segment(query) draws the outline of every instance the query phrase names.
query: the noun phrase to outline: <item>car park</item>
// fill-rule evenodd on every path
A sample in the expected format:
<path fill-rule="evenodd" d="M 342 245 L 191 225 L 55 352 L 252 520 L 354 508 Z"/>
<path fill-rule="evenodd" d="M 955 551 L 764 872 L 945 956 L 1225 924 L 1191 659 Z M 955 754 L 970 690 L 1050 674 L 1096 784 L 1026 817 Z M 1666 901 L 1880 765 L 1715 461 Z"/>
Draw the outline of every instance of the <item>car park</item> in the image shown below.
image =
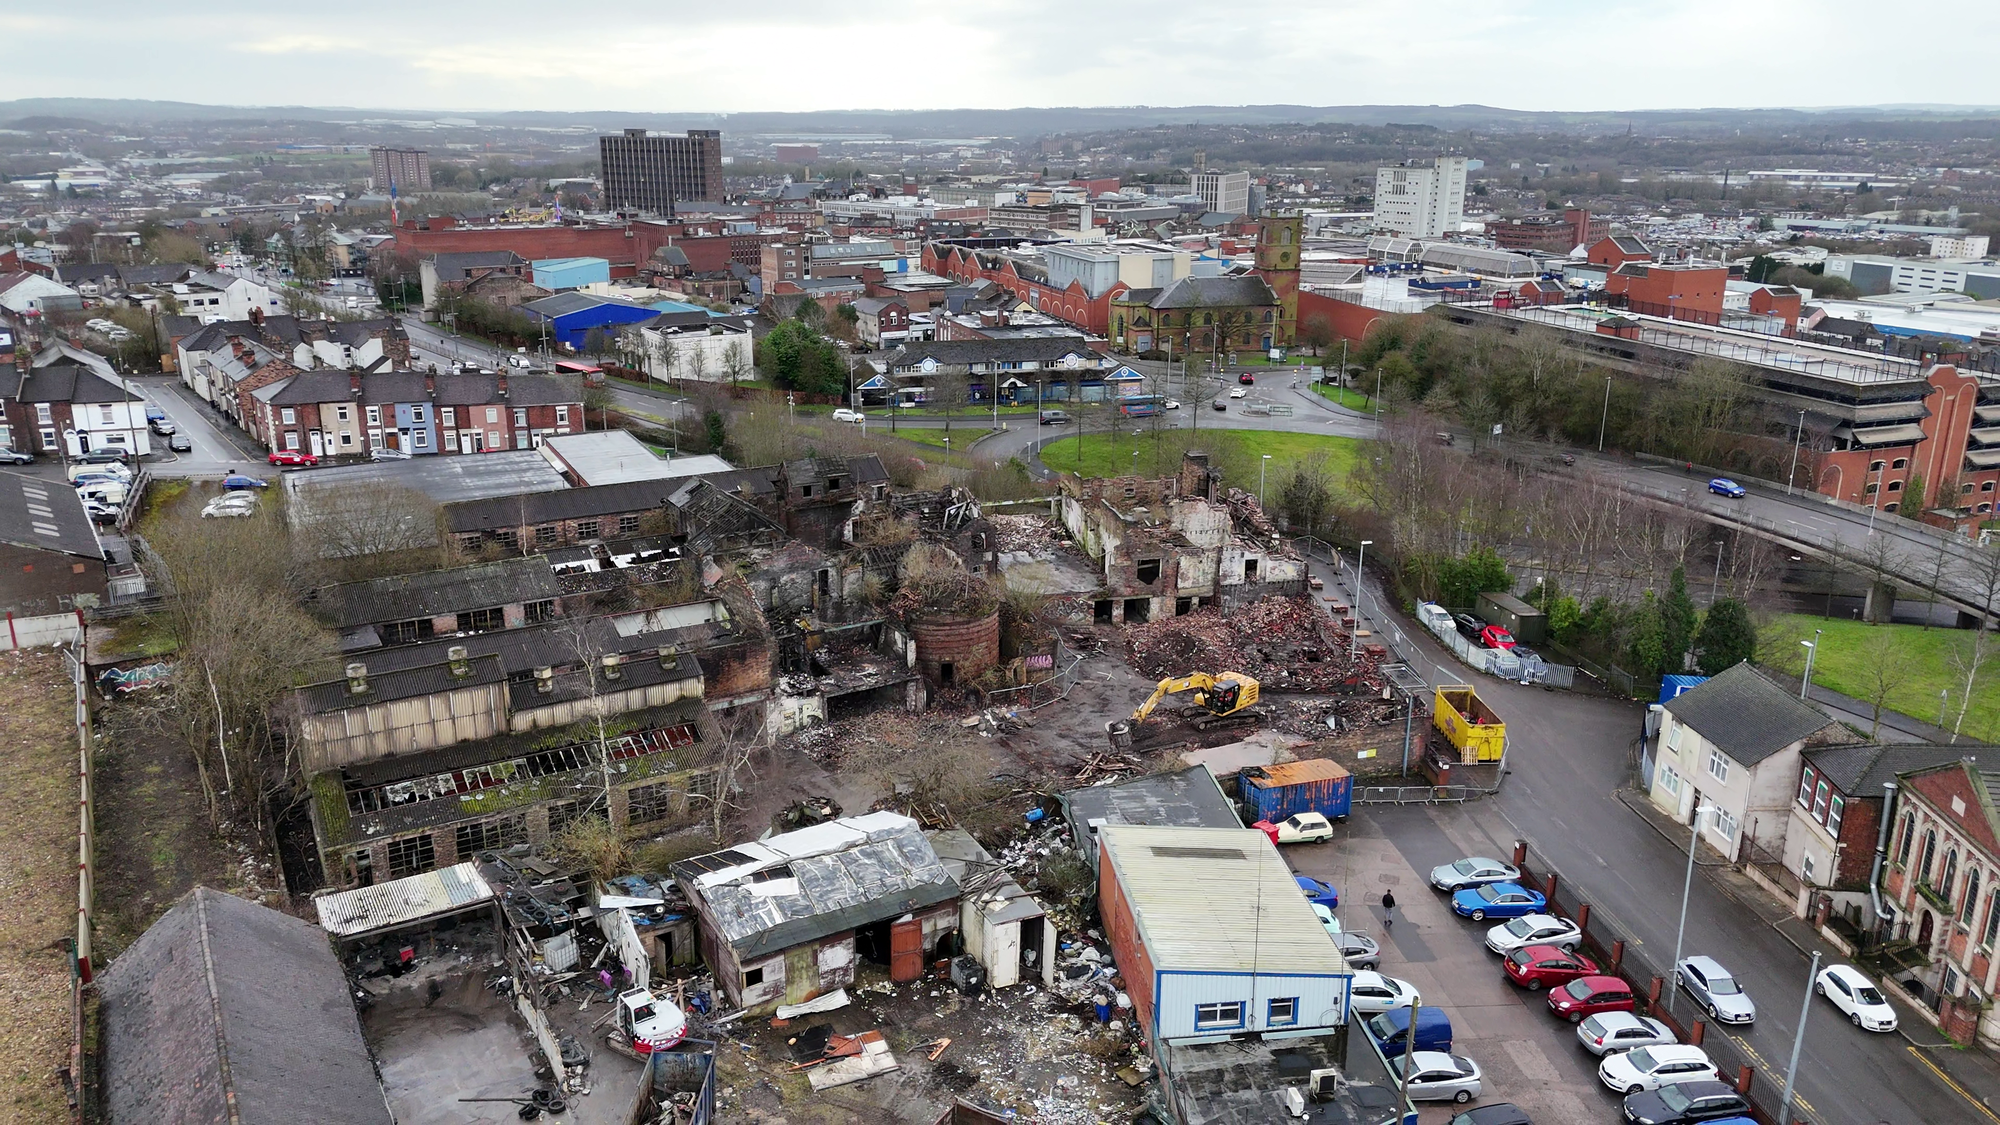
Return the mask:
<path fill-rule="evenodd" d="M 1212 401 L 1212 409 L 1219 412 L 1225 411 L 1228 409 L 1226 400 L 1219 397 Z"/>
<path fill-rule="evenodd" d="M 30 451 L 7 448 L 0 448 L 0 464 L 26 465 L 35 462 L 35 455 Z"/>
<path fill-rule="evenodd" d="M 239 518 L 254 515 L 257 510 L 257 496 L 253 493 L 238 492 L 211 499 L 202 509 L 200 515 L 205 518 Z"/>
<path fill-rule="evenodd" d="M 1592 1054 L 1601 1055 L 1647 1046 L 1676 1043 L 1676 1037 L 1664 1022 L 1625 1011 L 1609 1011 L 1590 1016 L 1579 1023 L 1576 1032 L 1580 1044 Z"/>
<path fill-rule="evenodd" d="M 1676 967 L 1676 985 L 1690 995 L 1716 1022 L 1739 1025 L 1755 1022 L 1756 1014 L 1754 1003 L 1726 968 L 1712 958 L 1702 955 L 1683 958 Z"/>
<path fill-rule="evenodd" d="M 848 408 L 836 408 L 831 414 L 831 418 L 835 421 L 846 423 L 862 423 L 866 417 L 862 412 Z"/>
<path fill-rule="evenodd" d="M 89 518 L 98 523 L 111 523 L 116 521 L 119 517 L 121 510 L 117 505 L 107 504 L 94 499 L 84 499 L 83 504 L 84 510 Z"/>
<path fill-rule="evenodd" d="M 1503 963 L 1503 970 L 1510 981 L 1531 991 L 1539 991 L 1544 988 L 1560 986 L 1578 978 L 1599 973 L 1599 966 L 1588 957 L 1553 946 L 1526 946 L 1509 953 Z"/>
<path fill-rule="evenodd" d="M 1474 921 L 1482 921 L 1489 917 L 1506 918 L 1543 912 L 1547 904 L 1545 896 L 1541 892 L 1528 889 L 1513 883 L 1488 883 L 1454 892 L 1451 902 L 1453 911 Z"/>
<path fill-rule="evenodd" d="M 1366 1014 L 1376 1014 L 1395 1008 L 1415 1006 L 1422 1002 L 1417 989 L 1407 981 L 1391 977 L 1372 971 L 1354 972 L 1349 985 L 1350 1004 L 1353 1011 Z"/>
<path fill-rule="evenodd" d="M 1582 933 L 1572 921 L 1544 914 L 1530 914 L 1493 927 L 1488 932 L 1486 944 L 1488 949 L 1503 956 L 1525 946 L 1536 945 L 1548 945 L 1572 951 L 1582 942 Z"/>
<path fill-rule="evenodd" d="M 1432 869 L 1429 878 L 1430 885 L 1439 890 L 1452 892 L 1489 883 L 1519 881 L 1520 873 L 1518 867 L 1493 859 L 1481 857 L 1469 857 Z"/>
<path fill-rule="evenodd" d="M 1262 820 L 1256 822 L 1251 826 L 1266 833 L 1276 845 L 1303 842 L 1330 842 L 1333 837 L 1333 826 L 1325 816 L 1316 812 L 1302 812 L 1275 823 Z"/>
<path fill-rule="evenodd" d="M 93 463 L 84 463 L 80 462 L 71 466 L 68 471 L 68 477 L 73 482 L 88 478 L 108 478 L 124 480 L 130 480 L 133 475 L 132 470 L 123 464 L 115 462 Z"/>
<path fill-rule="evenodd" d="M 1898 1029 L 1898 1015 L 1871 979 L 1851 966 L 1843 964 L 1828 967 L 1820 972 L 1815 981 L 1815 992 L 1826 998 L 1856 1026 L 1870 1031 L 1889 1032 Z"/>
<path fill-rule="evenodd" d="M 261 478 L 239 473 L 234 473 L 225 476 L 221 483 L 225 490 L 263 489 L 269 487 L 269 482 Z"/>
<path fill-rule="evenodd" d="M 1230 391 L 1228 397 L 1232 399 L 1242 399 L 1247 397 L 1247 390 L 1240 386 Z"/>
<path fill-rule="evenodd" d="M 1451 1101 L 1463 1104 L 1481 1094 L 1483 1074 L 1471 1059 L 1435 1051 L 1417 1051 L 1408 1057 L 1392 1060 L 1390 1064 L 1391 1074 L 1404 1084 L 1411 1101 Z"/>
<path fill-rule="evenodd" d="M 269 465 L 284 467 L 308 467 L 317 465 L 320 459 L 313 454 L 292 450 L 273 451 L 267 458 Z"/>
<path fill-rule="evenodd" d="M 1599 975 L 1580 977 L 1560 987 L 1549 990 L 1547 1003 L 1551 1011 L 1573 1023 L 1578 1023 L 1585 1018 L 1599 1013 L 1617 1011 L 1632 1012 L 1636 1007 L 1636 999 L 1629 985 L 1618 977 Z"/>
<path fill-rule="evenodd" d="M 192 442 L 185 434 L 177 433 L 169 437 L 168 447 L 171 452 L 192 452 Z"/>
<path fill-rule="evenodd" d="M 1483 630 L 1487 627 L 1487 623 L 1481 619 L 1471 614 L 1461 612 L 1452 615 L 1453 621 L 1460 635 L 1471 641 L 1477 642 Z"/>
<path fill-rule="evenodd" d="M 1295 882 L 1308 901 L 1332 909 L 1337 909 L 1339 905 L 1338 891 L 1332 886 L 1309 876 L 1295 875 Z"/>
<path fill-rule="evenodd" d="M 1627 1095 L 1623 1107 L 1623 1116 L 1628 1125 L 1684 1125 L 1749 1114 L 1751 1108 L 1747 1097 L 1722 1081 L 1693 1081 L 1666 1085 L 1654 1090 Z"/>
<path fill-rule="evenodd" d="M 1673 1044 L 1638 1048 L 1605 1056 L 1598 1068 L 1599 1080 L 1615 1093 L 1631 1094 L 1675 1083 L 1719 1079 L 1718 1068 L 1700 1047 Z"/>
<path fill-rule="evenodd" d="M 1746 494 L 1746 488 L 1731 479 L 1718 477 L 1711 479 L 1708 483 L 1709 492 L 1731 498 L 1743 498 Z"/>
<path fill-rule="evenodd" d="M 1380 962 L 1380 951 L 1378 943 L 1370 936 L 1356 932 L 1342 930 L 1332 935 L 1350 969 L 1378 969 Z"/>
<path fill-rule="evenodd" d="M 1447 1125 L 1534 1125 L 1527 1114 L 1512 1103 L 1495 1103 L 1476 1108 L 1454 1116 Z"/>

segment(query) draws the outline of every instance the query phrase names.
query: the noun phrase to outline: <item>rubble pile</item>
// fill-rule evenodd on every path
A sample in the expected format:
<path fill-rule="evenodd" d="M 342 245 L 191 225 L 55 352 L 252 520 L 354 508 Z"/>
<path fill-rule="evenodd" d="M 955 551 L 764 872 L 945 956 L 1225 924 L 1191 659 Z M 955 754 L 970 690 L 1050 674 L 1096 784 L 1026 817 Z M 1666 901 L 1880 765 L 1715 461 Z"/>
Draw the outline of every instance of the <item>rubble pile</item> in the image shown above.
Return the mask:
<path fill-rule="evenodd" d="M 1278 532 L 1258 499 L 1256 493 L 1236 488 L 1229 488 L 1222 494 L 1222 501 L 1230 511 L 1237 527 L 1267 542 L 1279 541 Z"/>
<path fill-rule="evenodd" d="M 1263 690 L 1308 693 L 1365 693 L 1381 689 L 1375 660 L 1364 649 L 1352 663 L 1349 658 L 1350 639 L 1343 628 L 1309 598 L 1271 596 L 1234 611 L 1211 608 L 1126 628 L 1125 637 L 1133 666 L 1149 677 L 1162 678 L 1200 672 L 1241 671 L 1259 680 Z"/>
<path fill-rule="evenodd" d="M 1309 738 L 1323 738 L 1330 732 L 1338 733 L 1386 724 L 1401 725 L 1404 715 L 1404 704 L 1401 696 L 1383 700 L 1380 690 L 1373 693 L 1325 698 L 1306 698 L 1286 700 L 1277 709 L 1273 724 L 1277 729 Z"/>
<path fill-rule="evenodd" d="M 1017 552 L 1039 557 L 1048 557 L 1069 544 L 1067 536 L 1057 524 L 1042 516 L 996 514 L 987 517 L 994 530 L 997 550 L 1004 553 Z"/>

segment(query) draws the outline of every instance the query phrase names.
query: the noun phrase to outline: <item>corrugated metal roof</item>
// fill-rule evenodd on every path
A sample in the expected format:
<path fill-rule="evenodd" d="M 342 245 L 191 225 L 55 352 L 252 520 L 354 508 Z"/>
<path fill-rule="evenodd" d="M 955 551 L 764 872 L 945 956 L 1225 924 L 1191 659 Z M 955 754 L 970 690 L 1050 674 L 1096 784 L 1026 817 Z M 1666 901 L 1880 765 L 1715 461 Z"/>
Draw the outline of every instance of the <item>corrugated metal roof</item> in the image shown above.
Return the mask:
<path fill-rule="evenodd" d="M 1253 774 L 1249 779 L 1250 783 L 1261 788 L 1281 787 L 1304 783 L 1349 777 L 1349 771 L 1338 763 L 1328 759 L 1310 760 L 1257 767 L 1263 775 L 1261 779 Z"/>
<path fill-rule="evenodd" d="M 473 863 L 467 862 L 443 869 L 348 891 L 332 893 L 315 900 L 321 927 L 336 938 L 349 938 L 456 912 L 492 899 L 494 894 Z"/>
<path fill-rule="evenodd" d="M 1098 835 L 1156 970 L 1346 974 L 1346 962 L 1294 882 L 1294 875 L 1267 836 L 1259 830 L 1104 825 Z"/>

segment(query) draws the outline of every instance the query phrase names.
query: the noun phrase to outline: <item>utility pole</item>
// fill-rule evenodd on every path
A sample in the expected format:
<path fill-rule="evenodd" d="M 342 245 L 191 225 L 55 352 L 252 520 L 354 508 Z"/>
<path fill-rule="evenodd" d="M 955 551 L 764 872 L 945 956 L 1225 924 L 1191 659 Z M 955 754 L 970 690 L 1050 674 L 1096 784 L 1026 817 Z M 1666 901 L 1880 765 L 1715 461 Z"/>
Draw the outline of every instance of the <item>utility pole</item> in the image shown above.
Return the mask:
<path fill-rule="evenodd" d="M 1821 955 L 1816 949 L 1812 955 L 1808 978 L 1795 1037 L 1786 1073 L 1782 1102 L 1777 1125 L 1789 1125 L 1793 1100 L 1796 1071 L 1802 1047 L 1806 1022 L 1809 1015 L 1812 995 L 1819 971 Z"/>
<path fill-rule="evenodd" d="M 1612 377 L 1607 375 L 1603 410 L 1601 416 L 1599 441 L 1597 446 L 1598 452 L 1602 452 L 1604 448 L 1606 431 L 1608 424 L 1608 408 L 1612 385 Z"/>
<path fill-rule="evenodd" d="M 1699 805 L 1695 810 L 1691 833 L 1684 883 L 1683 899 L 1677 931 L 1672 964 L 1669 971 L 1677 975 L 1683 943 L 1688 903 L 1691 892 L 1691 881 L 1701 824 L 1707 813 L 1711 811 L 1711 806 Z M 1667 1007 L 1671 1011 L 1676 989 L 1668 988 Z"/>
<path fill-rule="evenodd" d="M 1787 496 L 1793 495 L 1795 473 L 1798 457 L 1802 443 L 1803 423 L 1806 411 L 1802 409 L 1799 412 L 1799 421 L 1787 481 Z"/>
<path fill-rule="evenodd" d="M 1363 568 L 1365 561 L 1365 550 L 1372 540 L 1360 540 L 1354 586 L 1355 608 L 1355 626 L 1352 631 L 1350 650 L 1350 663 L 1358 653 L 1358 640 L 1360 629 L 1365 572 Z"/>

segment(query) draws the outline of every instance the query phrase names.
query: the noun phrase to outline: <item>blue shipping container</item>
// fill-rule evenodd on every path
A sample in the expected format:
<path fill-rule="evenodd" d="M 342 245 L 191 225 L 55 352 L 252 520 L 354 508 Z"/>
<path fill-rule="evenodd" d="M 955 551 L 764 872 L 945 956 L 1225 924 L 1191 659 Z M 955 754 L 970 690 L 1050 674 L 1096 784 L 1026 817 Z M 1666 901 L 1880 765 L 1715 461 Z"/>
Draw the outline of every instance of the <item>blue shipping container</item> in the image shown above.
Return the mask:
<path fill-rule="evenodd" d="M 1275 823 L 1300 812 L 1317 812 L 1331 819 L 1344 819 L 1351 811 L 1352 777 L 1344 767 L 1330 760 L 1318 759 L 1268 766 L 1247 767 L 1239 772 L 1239 786 L 1243 801 L 1256 815 L 1256 819 Z"/>
<path fill-rule="evenodd" d="M 1658 702 L 1663 705 L 1707 680 L 1707 676 L 1679 675 L 1662 676 L 1662 687 Z"/>

